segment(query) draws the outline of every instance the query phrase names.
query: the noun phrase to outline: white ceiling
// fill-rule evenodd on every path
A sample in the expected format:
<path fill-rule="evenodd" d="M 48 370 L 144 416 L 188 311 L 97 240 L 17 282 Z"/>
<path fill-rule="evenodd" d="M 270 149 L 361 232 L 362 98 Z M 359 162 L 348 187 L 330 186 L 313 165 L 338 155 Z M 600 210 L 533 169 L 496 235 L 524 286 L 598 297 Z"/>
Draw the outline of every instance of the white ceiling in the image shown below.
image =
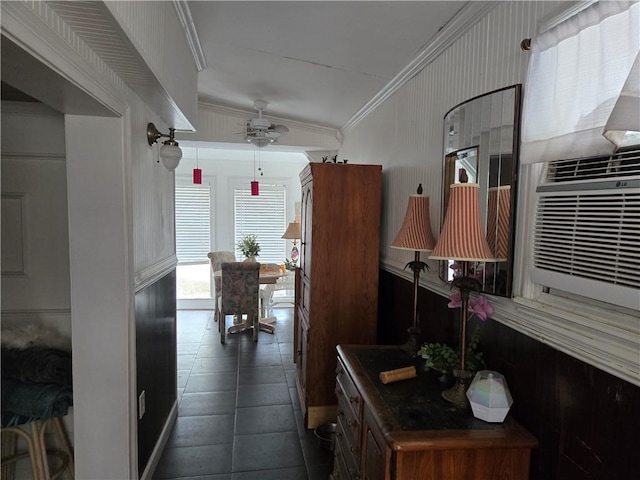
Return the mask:
<path fill-rule="evenodd" d="M 189 1 L 188 5 L 207 63 L 207 68 L 200 72 L 198 86 L 200 101 L 252 111 L 254 99 L 263 99 L 270 102 L 265 114 L 339 129 L 380 91 L 429 44 L 437 33 L 467 2 L 451 1 L 351 1 L 347 2 L 315 1 L 248 2 L 244 1 Z"/>

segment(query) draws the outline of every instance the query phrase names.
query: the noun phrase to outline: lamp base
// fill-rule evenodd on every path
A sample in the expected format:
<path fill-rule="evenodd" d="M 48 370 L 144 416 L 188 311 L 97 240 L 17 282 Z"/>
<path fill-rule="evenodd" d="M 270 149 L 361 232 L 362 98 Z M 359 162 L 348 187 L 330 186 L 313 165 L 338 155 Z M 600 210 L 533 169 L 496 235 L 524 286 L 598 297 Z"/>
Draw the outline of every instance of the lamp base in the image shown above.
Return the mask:
<path fill-rule="evenodd" d="M 456 408 L 462 410 L 466 410 L 470 408 L 470 405 L 466 393 L 469 386 L 474 375 L 473 373 L 465 370 L 456 369 L 452 372 L 457 382 L 450 388 L 442 392 L 442 397 L 449 402 Z"/>
<path fill-rule="evenodd" d="M 409 334 L 409 338 L 406 343 L 402 344 L 400 348 L 412 356 L 416 356 L 421 347 L 420 340 L 420 336 L 421 330 L 417 327 L 411 327 L 406 330 Z"/>

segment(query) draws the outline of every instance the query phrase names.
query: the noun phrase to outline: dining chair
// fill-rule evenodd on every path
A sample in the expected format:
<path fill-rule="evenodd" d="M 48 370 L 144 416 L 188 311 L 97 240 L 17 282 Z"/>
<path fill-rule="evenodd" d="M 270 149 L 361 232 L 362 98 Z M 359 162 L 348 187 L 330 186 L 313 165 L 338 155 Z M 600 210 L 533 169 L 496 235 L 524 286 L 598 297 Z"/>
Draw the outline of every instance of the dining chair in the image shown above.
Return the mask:
<path fill-rule="evenodd" d="M 260 264 L 256 262 L 222 262 L 221 267 L 221 296 L 218 303 L 219 328 L 221 343 L 225 344 L 226 324 L 226 315 L 232 315 L 239 319 L 240 323 L 233 325 L 231 333 L 253 329 L 253 342 L 258 341 L 259 325 L 259 276 Z M 247 321 L 242 321 L 245 314 Z"/>
<path fill-rule="evenodd" d="M 265 283 L 260 285 L 260 307 L 261 317 L 263 318 L 267 317 L 268 306 L 271 302 L 276 280 L 274 283 Z M 275 263 L 261 263 L 261 272 L 275 272 L 280 273 L 280 265 Z"/>
<path fill-rule="evenodd" d="M 236 260 L 235 253 L 230 251 L 215 251 L 207 253 L 210 261 L 212 272 L 213 273 L 220 271 L 222 262 L 235 262 Z M 214 275 L 214 321 L 218 321 L 218 304 L 221 293 L 221 277 L 218 275 Z"/>
<path fill-rule="evenodd" d="M 294 304 L 295 282 L 295 275 L 293 271 L 287 271 L 284 275 L 276 280 L 275 284 L 272 285 L 272 291 L 268 302 L 266 305 L 266 313 L 268 316 L 272 316 L 274 306 L 280 304 Z"/>

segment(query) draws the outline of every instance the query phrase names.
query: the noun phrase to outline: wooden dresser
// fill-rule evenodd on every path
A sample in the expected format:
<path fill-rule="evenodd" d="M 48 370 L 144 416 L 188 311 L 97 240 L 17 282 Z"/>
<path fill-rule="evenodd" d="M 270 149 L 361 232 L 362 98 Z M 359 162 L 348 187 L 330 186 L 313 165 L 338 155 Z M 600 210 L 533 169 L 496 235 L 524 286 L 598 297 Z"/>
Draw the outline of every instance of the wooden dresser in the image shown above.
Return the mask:
<path fill-rule="evenodd" d="M 503 424 L 488 423 L 473 417 L 472 413 L 454 410 L 439 394 L 445 387 L 436 380 L 435 376 L 421 368 L 422 361 L 413 359 L 397 347 L 382 346 L 340 345 L 338 351 L 336 394 L 339 402 L 334 467 L 331 480 L 525 480 L 529 478 L 530 450 L 538 446 L 536 439 L 509 416 Z M 381 383 L 378 376 L 381 371 L 391 370 L 416 365 L 418 377 L 385 385 Z"/>
<path fill-rule="evenodd" d="M 360 344 L 376 344 L 381 190 L 381 165 L 310 163 L 300 174 L 302 193 L 300 265 L 296 285 L 295 330 L 294 339 L 297 388 L 307 427 L 312 428 L 324 423 L 335 421 L 337 401 L 334 393 L 336 360 L 335 349 L 339 343 Z"/>

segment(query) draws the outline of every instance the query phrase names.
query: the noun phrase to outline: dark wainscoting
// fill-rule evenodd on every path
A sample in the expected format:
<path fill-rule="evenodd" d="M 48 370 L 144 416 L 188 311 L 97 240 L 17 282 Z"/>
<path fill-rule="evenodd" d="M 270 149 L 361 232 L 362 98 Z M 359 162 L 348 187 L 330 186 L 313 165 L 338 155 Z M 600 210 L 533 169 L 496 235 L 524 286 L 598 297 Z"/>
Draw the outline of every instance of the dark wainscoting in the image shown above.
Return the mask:
<path fill-rule="evenodd" d="M 640 455 L 638 451 L 640 424 L 640 388 L 554 349 L 497 322 L 489 320 L 482 323 L 481 347 L 486 359 L 487 368 L 504 374 L 514 399 L 510 414 L 539 440 L 539 448 L 532 453 L 530 480 L 627 480 L 640 478 Z M 406 331 L 412 320 L 413 286 L 411 282 L 385 271 L 380 271 L 378 344 L 400 344 L 406 341 Z M 423 341 L 457 344 L 458 324 L 454 311 L 447 307 L 448 299 L 420 287 L 418 304 Z M 478 321 L 473 318 L 470 323 L 470 332 Z"/>
<path fill-rule="evenodd" d="M 142 419 L 138 419 L 138 468 L 139 476 L 143 473 L 177 397 L 176 342 L 176 275 L 174 270 L 153 284 L 136 294 L 135 301 L 137 380 L 137 397 L 145 390 L 146 402 L 146 412 Z"/>

